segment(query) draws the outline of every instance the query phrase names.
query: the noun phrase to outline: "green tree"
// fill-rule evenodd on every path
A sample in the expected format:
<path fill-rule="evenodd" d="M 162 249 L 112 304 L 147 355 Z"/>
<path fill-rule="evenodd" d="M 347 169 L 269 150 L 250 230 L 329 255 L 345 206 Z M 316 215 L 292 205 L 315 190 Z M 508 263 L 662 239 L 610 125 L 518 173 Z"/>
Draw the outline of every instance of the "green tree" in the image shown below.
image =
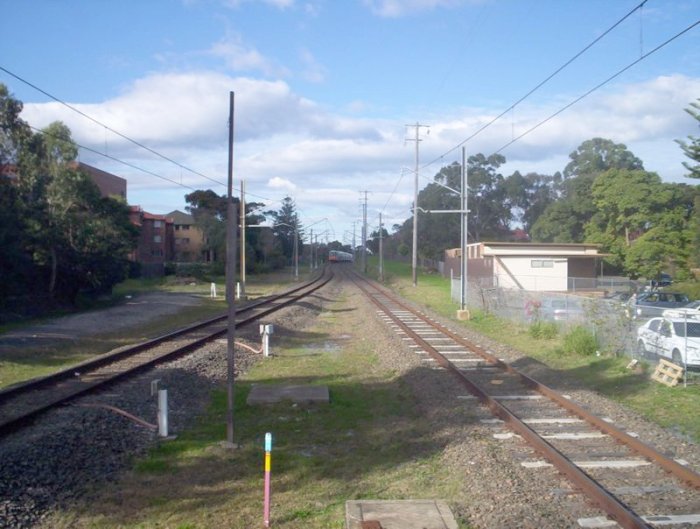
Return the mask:
<path fill-rule="evenodd" d="M 613 254 L 607 260 L 615 266 L 619 267 L 625 264 L 625 257 L 633 237 L 638 236 L 660 222 L 660 217 L 675 205 L 670 203 L 673 194 L 670 188 L 664 185 L 658 175 L 640 170 L 612 169 L 598 176 L 592 185 L 591 194 L 596 211 L 586 227 L 586 241 L 601 244 L 604 251 Z"/>
<path fill-rule="evenodd" d="M 297 245 L 298 256 L 302 256 L 302 246 L 303 230 L 300 223 L 296 209 L 296 205 L 294 200 L 288 196 L 283 199 L 281 208 L 277 211 L 269 211 L 265 214 L 272 217 L 274 225 L 273 232 L 279 245 L 282 255 L 288 260 L 292 260 L 294 253 L 294 244 L 295 234 L 298 238 Z"/>
<path fill-rule="evenodd" d="M 547 207 L 543 213 L 534 223 L 531 233 L 533 240 L 541 242 L 583 242 L 585 235 L 585 227 L 596 212 L 591 193 L 592 186 L 597 176 L 611 169 L 643 170 L 643 163 L 623 144 L 616 144 L 610 139 L 594 138 L 585 141 L 569 155 L 570 161 L 564 169 L 561 181 L 556 186 L 558 198 Z"/>
<path fill-rule="evenodd" d="M 680 140 L 676 140 L 681 147 L 686 156 L 692 160 L 695 164 L 684 162 L 683 165 L 689 172 L 686 176 L 690 178 L 700 178 L 700 138 L 689 135 L 688 138 L 689 142 L 685 142 Z M 690 107 L 684 110 L 700 122 L 700 97 L 696 102 L 690 103 Z"/>

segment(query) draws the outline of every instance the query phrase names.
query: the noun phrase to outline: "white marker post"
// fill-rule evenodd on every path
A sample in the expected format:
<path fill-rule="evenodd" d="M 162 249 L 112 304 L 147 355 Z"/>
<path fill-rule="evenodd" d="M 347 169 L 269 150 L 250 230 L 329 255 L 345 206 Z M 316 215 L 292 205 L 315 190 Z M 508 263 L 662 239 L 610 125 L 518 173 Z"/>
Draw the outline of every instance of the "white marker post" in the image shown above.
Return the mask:
<path fill-rule="evenodd" d="M 216 289 L 216 284 L 213 282 L 212 281 L 210 288 L 210 297 L 212 298 L 216 298 L 217 294 Z"/>
<path fill-rule="evenodd" d="M 164 438 L 168 436 L 168 406 L 167 389 L 158 389 L 158 430 L 159 436 Z"/>
<path fill-rule="evenodd" d="M 262 336 L 262 348 L 264 357 L 270 357 L 270 352 L 269 341 L 270 337 L 274 332 L 274 326 L 271 324 L 260 324 L 260 333 Z"/>

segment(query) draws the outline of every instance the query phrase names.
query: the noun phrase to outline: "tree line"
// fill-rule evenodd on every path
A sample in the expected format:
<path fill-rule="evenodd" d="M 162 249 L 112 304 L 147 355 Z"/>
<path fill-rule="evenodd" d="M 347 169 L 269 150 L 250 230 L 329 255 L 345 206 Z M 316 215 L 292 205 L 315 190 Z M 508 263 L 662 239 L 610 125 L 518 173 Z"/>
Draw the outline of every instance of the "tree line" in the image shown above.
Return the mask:
<path fill-rule="evenodd" d="M 22 103 L 11 96 L 5 86 L 0 83 L 0 164 L 4 174 L 15 174 L 15 178 L 0 176 L 0 245 L 3 251 L 0 260 L 0 312 L 7 314 L 40 313 L 49 308 L 74 304 L 80 292 L 99 293 L 109 291 L 114 284 L 124 279 L 128 272 L 128 254 L 135 247 L 138 231 L 129 220 L 129 209 L 124 200 L 102 197 L 99 190 L 88 175 L 80 171 L 75 163 L 78 151 L 68 128 L 60 122 L 54 122 L 44 129 L 36 132 L 20 118 Z"/>
<path fill-rule="evenodd" d="M 467 158 L 468 187 L 468 241 L 528 241 L 548 243 L 598 243 L 606 257 L 609 272 L 653 279 L 662 271 L 671 271 L 679 278 L 689 277 L 691 269 L 700 267 L 700 186 L 681 183 L 664 183 L 656 173 L 645 170 L 643 162 L 624 145 L 605 138 L 593 138 L 584 142 L 569 155 L 570 161 L 563 170 L 552 175 L 535 173 L 503 175 L 499 169 L 506 161 L 505 156 L 476 154 Z M 460 197 L 452 191 L 461 189 L 461 163 L 455 162 L 440 169 L 418 196 L 418 253 L 420 257 L 441 260 L 445 249 L 460 246 L 460 216 L 456 214 L 430 214 L 422 210 L 460 210 Z M 407 255 L 411 251 L 413 216 L 395 227 L 385 244 L 388 254 Z M 677 141 L 691 162 L 684 163 L 690 178 L 700 178 L 700 139 L 689 135 L 687 141 Z M 700 105 L 693 103 L 687 111 L 700 122 Z M 376 246 L 379 233 L 371 234 L 371 246 Z"/>
<path fill-rule="evenodd" d="M 92 297 L 111 292 L 112 287 L 132 275 L 138 275 L 138 267 L 128 258 L 138 245 L 139 229 L 130 221 L 130 209 L 125 199 L 118 197 L 103 197 L 90 176 L 80 170 L 77 163 L 78 147 L 72 139 L 70 129 L 61 122 L 55 122 L 41 130 L 34 130 L 19 117 L 24 105 L 10 94 L 6 86 L 0 84 L 0 246 L 3 250 L 0 261 L 0 321 L 24 315 L 37 315 L 56 308 L 76 306 L 80 295 Z M 246 225 L 260 225 L 267 217 L 273 220 L 273 228 L 245 230 L 248 271 L 259 272 L 277 269 L 291 264 L 295 236 L 299 238 L 297 248 L 301 256 L 303 234 L 293 199 L 286 197 L 278 211 L 261 211 L 261 203 L 246 203 Z M 187 208 L 204 234 L 205 249 L 211 258 L 210 274 L 223 273 L 226 241 L 226 197 L 209 190 L 197 190 L 185 196 Z M 233 202 L 240 207 L 237 196 Z"/>

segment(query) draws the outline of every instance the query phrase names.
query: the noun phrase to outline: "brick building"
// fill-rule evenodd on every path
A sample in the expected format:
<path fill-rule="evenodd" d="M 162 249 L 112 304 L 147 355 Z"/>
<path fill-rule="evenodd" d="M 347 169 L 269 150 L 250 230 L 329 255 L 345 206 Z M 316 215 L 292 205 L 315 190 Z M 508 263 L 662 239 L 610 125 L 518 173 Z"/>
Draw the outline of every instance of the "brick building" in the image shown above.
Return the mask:
<path fill-rule="evenodd" d="M 163 215 L 157 215 L 146 212 L 139 206 L 130 206 L 130 221 L 140 228 L 140 233 L 136 250 L 130 255 L 130 259 L 141 264 L 141 273 L 143 277 L 156 277 L 164 275 L 165 263 L 174 259 L 174 226 L 173 219 Z"/>
<path fill-rule="evenodd" d="M 175 210 L 165 215 L 169 218 L 173 220 L 174 228 L 174 260 L 178 262 L 187 262 L 208 261 L 207 251 L 203 250 L 204 244 L 204 236 L 202 231 L 195 223 L 194 216 Z"/>

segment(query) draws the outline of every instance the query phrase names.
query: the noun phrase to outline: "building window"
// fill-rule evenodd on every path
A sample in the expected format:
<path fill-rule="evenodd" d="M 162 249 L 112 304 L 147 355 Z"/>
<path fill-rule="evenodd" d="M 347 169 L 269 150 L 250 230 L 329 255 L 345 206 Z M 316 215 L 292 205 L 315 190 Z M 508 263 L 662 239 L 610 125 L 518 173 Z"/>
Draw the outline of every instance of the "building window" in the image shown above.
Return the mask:
<path fill-rule="evenodd" d="M 154 249 L 150 252 L 152 256 L 161 257 L 163 256 L 163 252 L 162 249 Z"/>
<path fill-rule="evenodd" d="M 185 231 L 190 229 L 190 225 L 182 225 L 181 228 Z"/>
<path fill-rule="evenodd" d="M 162 221 L 158 220 L 155 220 L 154 223 L 154 228 L 160 228 L 162 225 Z"/>
<path fill-rule="evenodd" d="M 554 261 L 552 260 L 531 260 L 531 268 L 553 268 L 554 266 Z"/>
<path fill-rule="evenodd" d="M 154 241 L 154 243 L 160 243 L 162 242 L 162 238 L 161 235 L 155 235 L 153 239 Z"/>

